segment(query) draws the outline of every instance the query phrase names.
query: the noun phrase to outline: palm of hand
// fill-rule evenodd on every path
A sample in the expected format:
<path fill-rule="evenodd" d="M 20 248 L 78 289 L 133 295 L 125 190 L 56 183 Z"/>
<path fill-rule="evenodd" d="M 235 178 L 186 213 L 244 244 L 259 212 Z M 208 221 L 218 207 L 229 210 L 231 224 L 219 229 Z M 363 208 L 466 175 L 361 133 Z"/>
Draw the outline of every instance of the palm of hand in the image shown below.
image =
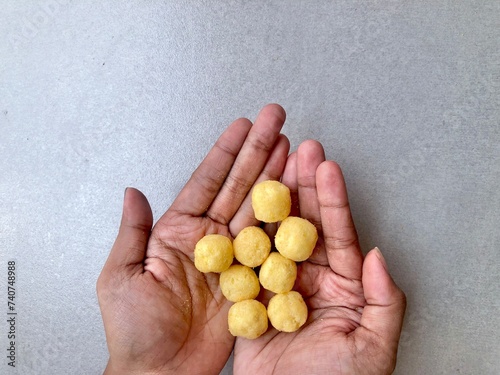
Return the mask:
<path fill-rule="evenodd" d="M 356 343 L 352 334 L 360 325 L 362 308 L 366 303 L 364 299 L 362 286 L 359 280 L 347 280 L 331 271 L 327 267 L 309 262 L 303 262 L 299 268 L 299 278 L 296 288 L 304 297 L 309 309 L 309 315 L 307 323 L 295 333 L 280 333 L 273 329 L 256 340 L 246 340 L 238 338 L 235 349 L 235 373 L 261 374 L 321 374 L 319 368 L 324 368 L 325 362 L 329 361 L 328 373 L 335 374 L 363 373 L 357 369 L 364 363 L 355 363 L 356 353 Z"/>
<path fill-rule="evenodd" d="M 105 330 L 114 332 L 108 335 L 108 345 L 110 349 L 110 366 L 118 373 L 127 373 L 136 369 L 142 373 L 215 373 L 223 366 L 232 349 L 234 339 L 224 328 L 228 305 L 218 290 L 218 280 L 215 274 L 204 275 L 196 270 L 192 262 L 186 254 L 195 247 L 190 238 L 185 238 L 179 233 L 202 233 L 223 226 L 211 224 L 209 219 L 186 218 L 180 226 L 165 220 L 157 224 L 151 234 L 144 263 L 135 266 L 129 277 L 112 278 L 104 293 L 101 287 L 100 298 L 101 305 L 108 305 L 107 309 L 103 309 L 103 320 L 108 322 Z M 220 353 L 211 363 L 207 363 L 206 358 L 210 358 L 210 350 Z M 126 364 L 119 367 L 111 363 L 112 358 L 115 363 Z"/>
<path fill-rule="evenodd" d="M 202 274 L 195 267 L 188 254 L 192 252 L 196 243 L 195 238 L 200 238 L 209 233 L 220 233 L 228 236 L 228 227 L 212 222 L 209 218 L 177 217 L 170 218 L 166 215 L 165 225 L 159 222 L 153 230 L 146 256 L 144 269 L 152 275 L 153 282 L 160 285 L 161 292 L 149 300 L 164 303 L 160 310 L 163 322 L 158 337 L 158 342 L 153 345 L 154 351 L 150 351 L 149 355 L 159 360 L 159 370 L 166 362 L 169 366 L 165 369 L 180 373 L 213 374 L 223 366 L 233 347 L 234 339 L 229 333 L 226 327 L 227 313 L 230 305 L 220 292 L 218 285 L 218 274 Z M 211 362 L 207 362 L 207 358 L 211 358 L 213 352 L 220 353 Z M 158 316 L 153 316 L 151 321 L 158 325 Z"/>
<path fill-rule="evenodd" d="M 131 244 L 124 240 L 125 235 L 119 235 L 98 282 L 98 293 L 110 351 L 109 372 L 119 372 L 124 369 L 123 363 L 128 363 L 128 371 L 132 366 L 143 373 L 167 373 L 212 374 L 221 370 L 232 350 L 234 341 L 227 328 L 227 314 L 230 304 L 221 294 L 218 284 L 218 274 L 201 274 L 193 265 L 193 250 L 197 241 L 206 234 L 217 233 L 231 237 L 245 226 L 256 224 L 247 194 L 257 181 L 268 179 L 278 179 L 283 171 L 289 148 L 289 141 L 279 133 L 284 122 L 284 112 L 279 106 L 268 106 L 259 115 L 253 126 L 246 118 L 235 121 L 220 138 L 171 206 L 149 234 L 152 218 L 138 228 L 138 217 L 151 217 L 151 210 L 145 197 L 135 189 L 128 192 L 136 199 L 131 228 L 141 232 L 143 243 Z M 117 267 L 119 262 L 119 272 L 126 266 L 128 275 L 117 282 L 109 280 Z M 135 257 L 122 254 L 131 248 L 137 253 Z M 136 343 L 126 348 L 123 343 Z M 138 250 L 145 247 L 145 241 L 147 246 L 146 252 Z M 126 226 L 122 218 L 122 228 Z M 116 363 L 122 363 L 119 369 Z"/>
<path fill-rule="evenodd" d="M 273 329 L 256 340 L 237 339 L 235 349 L 235 374 L 382 374 L 391 373 L 395 365 L 398 340 L 404 308 L 404 295 L 394 284 L 387 273 L 385 264 L 378 249 L 372 252 L 363 260 L 350 212 L 346 189 L 340 168 L 333 162 L 325 161 L 323 149 L 319 143 L 308 140 L 300 146 L 298 152 L 290 156 L 282 180 L 291 188 L 293 199 L 297 204 L 292 215 L 299 215 L 315 223 L 320 236 L 312 257 L 299 265 L 295 287 L 303 296 L 309 308 L 309 315 L 307 323 L 295 333 L 281 333 Z M 392 317 L 393 321 L 386 321 L 386 314 Z"/>

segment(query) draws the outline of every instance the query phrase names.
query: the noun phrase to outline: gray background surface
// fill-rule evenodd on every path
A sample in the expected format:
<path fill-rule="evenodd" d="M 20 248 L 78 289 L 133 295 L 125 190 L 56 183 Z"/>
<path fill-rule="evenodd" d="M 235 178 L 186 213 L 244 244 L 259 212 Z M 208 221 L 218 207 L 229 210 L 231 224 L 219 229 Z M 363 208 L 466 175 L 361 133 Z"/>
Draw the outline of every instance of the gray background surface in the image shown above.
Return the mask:
<path fill-rule="evenodd" d="M 396 374 L 498 374 L 500 366 L 499 329 L 500 167 L 500 1 L 474 1 L 254 1 L 182 2 L 164 1 L 3 1 L 0 13 L 0 275 L 1 348 L 6 348 L 6 261 L 17 260 L 18 366 L 13 372 L 2 353 L 0 374 L 99 374 L 108 360 L 105 339 L 94 286 L 117 231 L 124 187 L 138 186 L 149 198 L 156 218 L 163 213 L 223 129 L 236 117 L 254 118 L 261 106 L 269 102 L 282 103 L 289 115 L 284 130 L 294 148 L 309 137 L 323 142 L 328 156 L 343 167 L 364 252 L 376 245 L 385 253 L 392 274 L 408 295 L 408 307 Z"/>

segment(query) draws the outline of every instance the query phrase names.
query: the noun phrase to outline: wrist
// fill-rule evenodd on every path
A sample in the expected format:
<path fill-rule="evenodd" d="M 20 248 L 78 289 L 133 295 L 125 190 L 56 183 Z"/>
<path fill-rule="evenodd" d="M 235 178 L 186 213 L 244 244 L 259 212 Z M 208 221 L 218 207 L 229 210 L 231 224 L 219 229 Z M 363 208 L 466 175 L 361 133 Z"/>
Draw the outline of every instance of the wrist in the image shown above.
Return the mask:
<path fill-rule="evenodd" d="M 165 375 L 169 372 L 163 372 L 151 370 L 146 370 L 134 368 L 124 365 L 118 365 L 109 359 L 106 367 L 102 375 L 161 375 Z"/>

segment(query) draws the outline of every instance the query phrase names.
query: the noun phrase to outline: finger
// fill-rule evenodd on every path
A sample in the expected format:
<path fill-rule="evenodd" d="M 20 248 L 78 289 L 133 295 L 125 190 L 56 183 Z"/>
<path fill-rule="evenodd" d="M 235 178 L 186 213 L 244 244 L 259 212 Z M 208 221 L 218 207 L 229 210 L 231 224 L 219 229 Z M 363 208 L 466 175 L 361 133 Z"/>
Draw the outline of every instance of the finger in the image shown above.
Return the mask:
<path fill-rule="evenodd" d="M 279 180 L 285 167 L 290 146 L 288 138 L 284 135 L 280 134 L 271 154 L 262 171 L 255 181 L 255 184 L 267 180 Z M 235 236 L 245 227 L 253 225 L 258 225 L 261 223 L 255 217 L 251 202 L 251 193 L 249 191 L 243 202 L 229 223 L 230 235 Z"/>
<path fill-rule="evenodd" d="M 406 307 L 406 299 L 405 295 L 396 285 L 388 272 L 386 263 L 379 249 L 375 248 L 368 253 L 363 264 L 363 272 L 362 281 L 366 303 L 361 318 L 360 327 L 356 329 L 356 335 L 375 334 L 386 348 L 389 353 L 396 353 L 403 322 L 404 315 Z"/>
<path fill-rule="evenodd" d="M 297 152 L 293 152 L 288 156 L 282 178 L 282 183 L 286 185 L 290 189 L 291 199 L 291 203 L 292 201 L 290 216 L 300 216 L 299 205 L 298 191 L 297 172 Z"/>
<path fill-rule="evenodd" d="M 312 140 L 307 140 L 300 145 L 297 152 L 297 172 L 298 192 L 300 212 L 300 216 L 312 222 L 317 228 L 321 230 L 321 221 L 320 208 L 316 185 L 316 171 L 319 165 L 325 160 L 325 156 L 323 148 L 319 142 Z"/>
<path fill-rule="evenodd" d="M 321 218 L 323 235 L 329 265 L 333 271 L 342 276 L 351 279 L 360 280 L 362 271 L 362 255 L 359 247 L 358 238 L 352 218 L 349 205 L 345 182 L 340 168 L 334 161 L 325 161 L 318 166 L 316 176 L 316 181 Z"/>
<path fill-rule="evenodd" d="M 118 268 L 126 268 L 131 265 L 142 264 L 144 259 L 148 241 L 153 223 L 153 217 L 150 205 L 147 199 L 139 190 L 132 188 L 127 188 L 125 192 L 122 217 L 119 232 L 103 269 L 103 273 Z"/>
<path fill-rule="evenodd" d="M 233 216 L 237 211 L 251 188 L 261 173 L 272 151 L 285 120 L 285 112 L 282 107 L 276 104 L 271 104 L 264 107 L 259 114 L 246 139 L 220 191 L 207 212 L 207 216 L 215 221 L 225 225 L 229 223 Z"/>
<path fill-rule="evenodd" d="M 248 119 L 242 118 L 233 122 L 220 137 L 199 166 L 192 175 L 171 206 L 171 210 L 194 216 L 199 216 L 205 213 L 217 195 L 227 176 L 249 132 L 253 125 Z"/>

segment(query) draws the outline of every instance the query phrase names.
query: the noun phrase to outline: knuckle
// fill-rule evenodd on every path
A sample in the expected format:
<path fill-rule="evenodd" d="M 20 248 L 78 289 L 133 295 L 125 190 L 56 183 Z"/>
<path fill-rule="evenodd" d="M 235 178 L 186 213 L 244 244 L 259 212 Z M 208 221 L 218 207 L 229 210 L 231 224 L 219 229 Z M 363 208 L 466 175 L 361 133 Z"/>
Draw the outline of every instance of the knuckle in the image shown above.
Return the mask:
<path fill-rule="evenodd" d="M 328 247 L 334 250 L 346 250 L 350 249 L 354 247 L 358 247 L 359 245 L 358 237 L 347 233 L 348 231 L 352 231 L 352 228 L 346 228 L 342 230 L 337 230 L 335 234 L 329 236 L 325 236 L 325 240 L 327 243 Z"/>
<path fill-rule="evenodd" d="M 348 201 L 337 202 L 321 200 L 319 196 L 320 201 L 320 205 L 322 209 L 328 209 L 328 210 L 332 209 L 339 210 L 343 210 L 345 209 L 350 210 L 350 206 Z"/>
<path fill-rule="evenodd" d="M 316 177 L 315 175 L 311 175 L 301 176 L 299 175 L 297 180 L 299 189 L 300 188 L 311 188 L 316 189 Z"/>
<path fill-rule="evenodd" d="M 242 195 L 247 193 L 250 187 L 250 182 L 239 176 L 230 174 L 227 178 L 226 181 L 226 187 L 229 191 L 231 195 L 241 196 Z"/>
<path fill-rule="evenodd" d="M 396 294 L 397 301 L 398 300 L 403 308 L 403 310 L 406 310 L 407 304 L 407 297 L 403 290 L 402 291 L 399 287 Z"/>
<path fill-rule="evenodd" d="M 210 211 L 212 210 L 209 210 L 206 215 L 207 217 L 216 223 L 218 223 L 222 225 L 227 225 L 228 221 L 228 218 L 220 212 L 216 210 Z"/>
<path fill-rule="evenodd" d="M 223 179 L 221 175 L 218 171 L 212 171 L 216 173 L 208 173 L 204 174 L 194 173 L 193 178 L 196 184 L 197 185 L 201 186 L 203 190 L 208 192 L 209 194 L 213 194 L 219 191 L 220 184 L 221 184 Z"/>
<path fill-rule="evenodd" d="M 229 155 L 234 158 L 238 155 L 239 149 L 234 148 L 234 144 L 224 139 L 220 139 L 216 142 L 214 147 L 218 149 L 224 153 Z"/>
<path fill-rule="evenodd" d="M 274 144 L 268 141 L 271 138 L 264 136 L 266 135 L 256 133 L 253 137 L 249 137 L 248 141 L 252 148 L 259 150 L 264 150 L 262 151 L 268 152 L 272 149 L 273 145 Z"/>
<path fill-rule="evenodd" d="M 96 283 L 96 293 L 99 301 L 102 301 L 104 296 L 107 292 L 107 283 L 102 277 L 100 275 Z"/>

